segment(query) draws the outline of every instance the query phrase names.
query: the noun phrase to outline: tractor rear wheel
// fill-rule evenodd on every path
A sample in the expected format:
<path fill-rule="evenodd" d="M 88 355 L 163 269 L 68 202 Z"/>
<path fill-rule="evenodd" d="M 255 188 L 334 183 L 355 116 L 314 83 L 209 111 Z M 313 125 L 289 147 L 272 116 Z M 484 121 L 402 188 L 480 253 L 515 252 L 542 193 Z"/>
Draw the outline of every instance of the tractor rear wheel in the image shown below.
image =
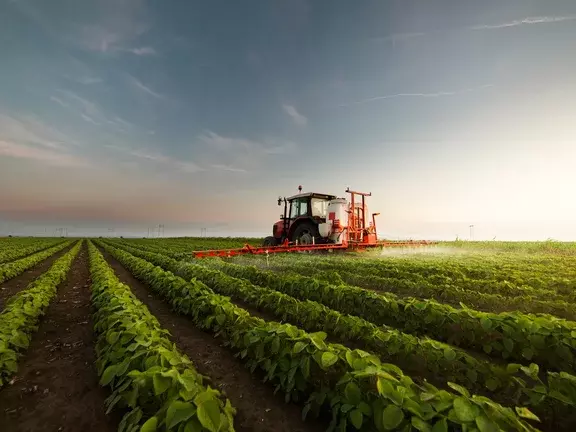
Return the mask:
<path fill-rule="evenodd" d="M 263 241 L 263 247 L 267 247 L 276 246 L 278 243 L 276 238 L 272 236 L 267 236 Z"/>
<path fill-rule="evenodd" d="M 318 227 L 316 225 L 309 223 L 303 223 L 297 227 L 294 231 L 292 235 L 292 242 L 298 241 L 298 244 L 309 245 L 313 244 L 313 238 L 319 239 Z"/>

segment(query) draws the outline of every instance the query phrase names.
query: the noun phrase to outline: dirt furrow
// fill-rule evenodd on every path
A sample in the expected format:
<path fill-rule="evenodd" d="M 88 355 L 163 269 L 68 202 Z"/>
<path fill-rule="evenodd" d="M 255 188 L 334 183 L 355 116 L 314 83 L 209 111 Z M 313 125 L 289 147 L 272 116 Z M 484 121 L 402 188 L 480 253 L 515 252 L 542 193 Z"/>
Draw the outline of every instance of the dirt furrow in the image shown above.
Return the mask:
<path fill-rule="evenodd" d="M 328 426 L 312 420 L 301 421 L 301 406 L 285 403 L 282 395 L 278 394 L 274 395 L 274 387 L 267 383 L 262 383 L 257 375 L 252 375 L 238 359 L 234 357 L 232 352 L 222 345 L 222 341 L 195 327 L 191 320 L 171 310 L 170 306 L 134 277 L 115 259 L 109 254 L 101 250 L 119 279 L 130 287 L 135 295 L 143 302 L 156 317 L 162 326 L 171 332 L 173 340 L 181 351 L 191 359 L 199 372 L 209 377 L 214 387 L 224 391 L 238 412 L 235 418 L 235 427 L 237 431 L 277 432 L 308 432 L 325 430 Z"/>
<path fill-rule="evenodd" d="M 13 383 L 0 391 L 0 429 L 4 432 L 60 431 L 64 432 L 96 430 L 104 432 L 117 430 L 117 418 L 106 416 L 104 402 L 108 394 L 98 383 L 98 378 L 94 365 L 95 358 L 94 347 L 95 340 L 91 318 L 90 301 L 90 279 L 87 250 L 85 244 L 73 264 L 66 281 L 59 286 L 57 296 L 50 305 L 25 355 L 19 361 L 20 368 Z"/>
<path fill-rule="evenodd" d="M 72 245 L 71 245 L 58 252 L 19 275 L 0 284 L 0 311 L 3 310 L 5 302 L 11 297 L 27 287 L 27 285 L 49 269 L 53 262 L 71 249 Z"/>

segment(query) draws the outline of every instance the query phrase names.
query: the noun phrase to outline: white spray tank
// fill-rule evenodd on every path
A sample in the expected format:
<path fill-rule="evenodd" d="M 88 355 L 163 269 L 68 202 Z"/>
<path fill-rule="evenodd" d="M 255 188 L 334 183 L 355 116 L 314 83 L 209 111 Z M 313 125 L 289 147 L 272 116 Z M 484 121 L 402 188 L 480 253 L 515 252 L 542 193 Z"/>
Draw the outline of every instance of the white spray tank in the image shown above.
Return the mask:
<path fill-rule="evenodd" d="M 342 243 L 345 238 L 345 231 L 348 225 L 348 214 L 349 204 L 345 198 L 336 198 L 328 202 L 326 217 L 326 223 L 319 224 L 319 232 L 322 237 L 328 238 L 335 243 Z"/>

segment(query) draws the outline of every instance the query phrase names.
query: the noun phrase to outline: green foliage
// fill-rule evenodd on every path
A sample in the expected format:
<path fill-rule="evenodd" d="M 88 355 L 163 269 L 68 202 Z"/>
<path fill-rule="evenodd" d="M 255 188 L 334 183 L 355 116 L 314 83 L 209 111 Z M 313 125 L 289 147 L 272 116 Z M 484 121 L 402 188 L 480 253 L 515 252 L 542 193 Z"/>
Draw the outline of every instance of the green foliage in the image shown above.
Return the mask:
<path fill-rule="evenodd" d="M 294 274 L 284 275 L 262 270 L 252 266 L 243 266 L 213 261 L 215 267 L 233 276 L 244 278 L 257 285 L 264 286 L 283 292 L 302 300 L 310 299 L 324 304 L 342 313 L 360 316 L 377 325 L 390 325 L 406 332 L 418 335 L 431 335 L 435 338 L 450 344 L 520 362 L 534 361 L 546 369 L 558 371 L 574 369 L 574 356 L 576 352 L 576 340 L 572 335 L 576 328 L 576 323 L 547 316 L 543 317 L 518 313 L 507 313 L 497 314 L 476 311 L 465 307 L 459 309 L 430 300 L 400 299 L 392 295 L 385 295 L 347 285 L 335 285 L 309 277 Z"/>
<path fill-rule="evenodd" d="M 0 388 L 18 371 L 18 360 L 28 347 L 32 335 L 37 329 L 37 325 L 41 317 L 56 294 L 57 287 L 66 277 L 73 261 L 80 249 L 82 241 L 80 241 L 69 251 L 53 263 L 49 270 L 28 285 L 26 289 L 14 295 L 7 301 L 4 309 L 0 314 Z"/>
<path fill-rule="evenodd" d="M 342 314 L 316 302 L 298 300 L 286 294 L 264 287 L 256 286 L 245 280 L 229 276 L 220 271 L 189 263 L 180 262 L 165 256 L 124 246 L 124 250 L 147 260 L 188 280 L 192 279 L 203 282 L 217 293 L 227 295 L 271 313 L 308 331 L 324 331 L 345 343 L 350 341 L 378 355 L 383 361 L 403 365 L 404 370 L 446 388 L 446 381 L 453 381 L 479 394 L 493 394 L 493 398 L 501 403 L 536 407 L 544 416 L 554 416 L 563 411 L 569 412 L 576 404 L 576 398 L 573 375 L 566 374 L 561 377 L 550 372 L 546 374 L 550 385 L 540 379 L 538 365 L 532 364 L 529 368 L 514 364 L 504 368 L 474 357 L 462 350 L 428 338 L 418 338 L 391 328 L 377 326 L 359 317 Z M 483 320 L 481 324 L 490 330 L 491 320 Z"/>
<path fill-rule="evenodd" d="M 202 282 L 194 279 L 188 282 L 124 251 L 99 242 L 138 278 L 167 299 L 178 312 L 189 315 L 198 326 L 221 336 L 253 372 L 258 368 L 268 381 L 284 392 L 286 400 L 305 402 L 304 416 L 326 410 L 332 414 L 331 430 L 345 430 L 348 424 L 357 429 L 382 431 L 391 425 L 390 420 L 397 420 L 396 428 L 401 429 L 415 425 L 432 428 L 438 423 L 458 429 L 470 429 L 476 426 L 476 418 L 485 416 L 502 430 L 536 430 L 511 409 L 502 407 L 489 399 L 477 396 L 460 396 L 427 384 L 417 384 L 394 365 L 382 363 L 377 356 L 361 350 L 351 350 L 341 345 L 326 342 L 326 332 L 307 333 L 292 325 L 263 321 L 231 303 L 227 297 L 216 294 Z M 472 420 L 463 420 L 453 413 L 455 401 L 462 397 L 473 407 L 475 416 Z M 388 414 L 394 411 L 401 411 L 402 415 L 391 419 Z"/>
<path fill-rule="evenodd" d="M 90 267 L 92 278 L 92 301 L 95 308 L 95 331 L 97 335 L 97 368 L 101 384 L 110 388 L 112 392 L 106 402 L 108 411 L 119 409 L 126 411 L 118 431 L 157 431 L 206 431 L 215 432 L 234 431 L 233 420 L 235 410 L 227 399 L 218 391 L 205 384 L 206 378 L 197 372 L 190 360 L 178 351 L 168 338 L 169 332 L 161 328 L 157 320 L 141 302 L 133 295 L 128 287 L 120 282 L 93 244 L 89 242 Z"/>
<path fill-rule="evenodd" d="M 52 239 L 24 238 L 22 239 L 11 239 L 8 241 L 5 240 L 0 243 L 0 263 L 4 263 L 15 260 L 57 245 L 65 242 L 60 239 Z"/>
<path fill-rule="evenodd" d="M 72 244 L 73 241 L 66 241 L 34 254 L 5 264 L 0 264 L 0 283 L 15 277 L 49 257 Z"/>

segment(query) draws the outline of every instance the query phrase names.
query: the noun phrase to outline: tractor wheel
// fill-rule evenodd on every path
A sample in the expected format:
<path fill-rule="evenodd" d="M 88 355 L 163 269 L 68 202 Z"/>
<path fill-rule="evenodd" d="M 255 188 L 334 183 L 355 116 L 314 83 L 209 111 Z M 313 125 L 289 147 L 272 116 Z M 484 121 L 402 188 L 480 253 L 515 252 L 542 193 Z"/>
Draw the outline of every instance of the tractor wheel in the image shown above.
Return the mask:
<path fill-rule="evenodd" d="M 272 236 L 267 236 L 263 241 L 263 247 L 267 247 L 276 246 L 278 243 L 276 238 Z"/>
<path fill-rule="evenodd" d="M 298 241 L 298 244 L 309 245 L 313 244 L 313 238 L 319 238 L 319 234 L 317 226 L 309 223 L 303 223 L 296 228 L 292 235 L 292 241 Z"/>

